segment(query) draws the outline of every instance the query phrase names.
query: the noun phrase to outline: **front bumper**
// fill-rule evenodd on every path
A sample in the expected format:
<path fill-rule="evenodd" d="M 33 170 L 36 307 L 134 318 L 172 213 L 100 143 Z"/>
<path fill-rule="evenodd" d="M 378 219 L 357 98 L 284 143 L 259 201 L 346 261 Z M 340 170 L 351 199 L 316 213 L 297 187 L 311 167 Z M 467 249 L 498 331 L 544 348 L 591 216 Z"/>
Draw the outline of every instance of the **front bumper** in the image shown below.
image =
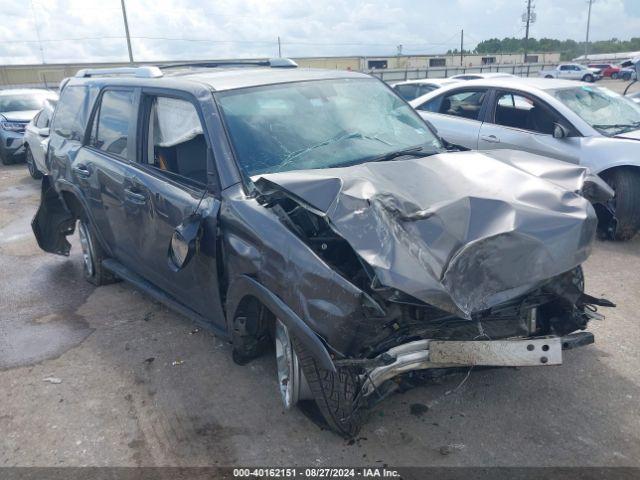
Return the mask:
<path fill-rule="evenodd" d="M 594 343 L 594 336 L 589 332 L 579 332 L 562 337 L 552 336 L 521 339 L 466 341 L 421 340 L 411 342 L 393 348 L 378 357 L 382 365 L 376 366 L 367 372 L 367 382 L 363 383 L 364 395 L 372 393 L 387 380 L 411 371 L 440 368 L 453 368 L 479 366 L 499 367 L 549 366 L 562 364 L 562 351 Z"/>
<path fill-rule="evenodd" d="M 17 132 L 5 131 L 3 130 L 0 134 L 0 149 L 6 158 L 13 158 L 15 159 L 23 157 L 25 152 L 24 141 L 24 132 Z"/>

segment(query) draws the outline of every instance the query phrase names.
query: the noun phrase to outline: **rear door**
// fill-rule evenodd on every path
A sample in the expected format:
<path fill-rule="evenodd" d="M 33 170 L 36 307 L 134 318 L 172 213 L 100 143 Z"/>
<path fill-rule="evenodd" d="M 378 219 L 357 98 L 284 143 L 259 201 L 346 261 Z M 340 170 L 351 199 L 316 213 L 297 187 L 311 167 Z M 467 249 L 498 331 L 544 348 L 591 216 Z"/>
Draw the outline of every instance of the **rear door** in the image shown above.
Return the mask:
<path fill-rule="evenodd" d="M 80 186 L 89 205 L 96 227 L 116 259 L 136 272 L 138 257 L 134 244 L 134 232 L 139 221 L 137 208 L 139 199 L 130 194 L 127 181 L 134 169 L 132 162 L 135 158 L 136 120 L 139 89 L 120 87 L 108 87 L 100 93 L 93 112 L 88 136 L 84 148 L 80 151 L 71 165 L 76 184 Z"/>
<path fill-rule="evenodd" d="M 479 150 L 504 149 L 511 149 L 522 150 L 574 163 L 579 163 L 581 139 L 568 121 L 537 97 L 519 91 L 499 90 L 492 98 L 491 104 L 487 108 L 486 120 L 481 127 L 478 146 Z M 553 131 L 556 123 L 562 124 L 570 133 L 570 137 L 559 139 L 553 137 Z"/>
<path fill-rule="evenodd" d="M 139 257 L 139 268 L 146 278 L 176 299 L 223 329 L 224 323 L 218 287 L 217 255 L 218 251 L 217 222 L 220 203 L 216 185 L 209 178 L 218 178 L 212 170 L 213 160 L 209 141 L 197 100 L 183 92 L 148 90 L 143 89 L 139 116 L 140 132 L 135 170 L 127 180 L 127 189 L 140 195 L 140 203 L 136 208 L 137 221 L 133 233 L 133 247 Z M 196 211 L 204 217 L 202 237 L 196 254 L 182 270 L 176 271 L 170 266 L 168 252 L 174 229 Z"/>
<path fill-rule="evenodd" d="M 416 107 L 418 113 L 436 127 L 440 136 L 450 143 L 463 146 L 470 149 L 476 149 L 478 145 L 478 140 L 488 92 L 488 88 L 471 88 L 467 87 L 451 90 Z"/>

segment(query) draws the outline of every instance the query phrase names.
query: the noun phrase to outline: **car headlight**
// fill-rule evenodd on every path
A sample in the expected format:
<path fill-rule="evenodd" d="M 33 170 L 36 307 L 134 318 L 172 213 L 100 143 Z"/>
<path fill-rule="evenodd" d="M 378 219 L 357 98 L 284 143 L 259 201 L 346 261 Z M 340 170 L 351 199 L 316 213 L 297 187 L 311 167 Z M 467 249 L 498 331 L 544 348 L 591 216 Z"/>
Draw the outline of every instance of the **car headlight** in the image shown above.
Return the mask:
<path fill-rule="evenodd" d="M 0 129 L 16 132 L 20 132 L 25 130 L 25 124 L 17 122 L 1 121 L 0 122 Z"/>

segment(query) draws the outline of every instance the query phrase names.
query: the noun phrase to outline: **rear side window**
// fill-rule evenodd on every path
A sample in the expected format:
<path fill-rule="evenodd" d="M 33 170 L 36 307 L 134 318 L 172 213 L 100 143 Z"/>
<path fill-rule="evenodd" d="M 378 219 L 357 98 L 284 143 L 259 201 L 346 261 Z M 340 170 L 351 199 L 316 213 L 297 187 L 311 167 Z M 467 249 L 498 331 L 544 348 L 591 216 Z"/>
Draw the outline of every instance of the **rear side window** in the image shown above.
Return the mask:
<path fill-rule="evenodd" d="M 443 114 L 475 120 L 479 118 L 480 113 L 486 94 L 486 90 L 469 90 L 461 92 L 456 92 L 443 96 L 438 112 Z"/>
<path fill-rule="evenodd" d="M 89 101 L 86 88 L 82 86 L 67 86 L 62 92 L 58 107 L 55 114 L 53 125 L 53 132 L 69 140 L 82 141 L 86 125 L 89 105 Z"/>
<path fill-rule="evenodd" d="M 129 129 L 134 113 L 134 92 L 126 90 L 108 90 L 103 94 L 91 136 L 90 145 L 103 151 L 112 154 L 125 158 L 129 158 Z"/>
<path fill-rule="evenodd" d="M 405 84 L 403 85 L 398 85 L 394 87 L 394 90 L 405 100 L 409 101 L 415 99 L 418 95 L 416 94 L 417 86 L 413 84 Z"/>

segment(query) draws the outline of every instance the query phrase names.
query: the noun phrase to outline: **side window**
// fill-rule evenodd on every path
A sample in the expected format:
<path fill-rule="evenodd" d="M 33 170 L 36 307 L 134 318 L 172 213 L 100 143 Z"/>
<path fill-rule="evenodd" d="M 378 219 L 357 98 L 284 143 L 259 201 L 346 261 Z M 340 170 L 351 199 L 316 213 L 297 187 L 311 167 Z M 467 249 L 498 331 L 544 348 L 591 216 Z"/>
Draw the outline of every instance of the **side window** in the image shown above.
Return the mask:
<path fill-rule="evenodd" d="M 418 110 L 437 113 L 438 111 L 439 113 L 441 103 L 443 98 L 442 96 L 439 96 L 429 101 L 424 103 L 417 107 L 417 111 Z"/>
<path fill-rule="evenodd" d="M 68 86 L 63 89 L 52 127 L 54 133 L 69 140 L 78 141 L 82 141 L 86 124 L 87 110 L 87 101 L 86 103 L 87 92 L 86 88 L 81 86 Z"/>
<path fill-rule="evenodd" d="M 448 94 L 443 97 L 438 112 L 445 114 L 475 120 L 479 118 L 481 108 L 486 94 L 486 90 L 466 90 L 462 92 L 455 92 Z"/>
<path fill-rule="evenodd" d="M 571 70 L 570 69 L 570 67 L 566 65 L 562 65 L 561 67 L 560 65 L 560 70 L 563 71 Z"/>
<path fill-rule="evenodd" d="M 416 89 L 417 89 L 416 85 L 408 84 L 398 85 L 394 87 L 394 90 L 404 99 L 408 101 L 412 100 L 417 98 Z"/>
<path fill-rule="evenodd" d="M 417 93 L 416 98 L 425 94 L 429 93 L 437 88 L 436 86 L 432 85 L 419 85 Z"/>
<path fill-rule="evenodd" d="M 146 159 L 147 164 L 171 176 L 175 175 L 203 186 L 207 184 L 207 146 L 202 125 L 197 110 L 191 102 L 184 100 L 166 97 L 153 97 L 149 111 L 147 152 Z"/>
<path fill-rule="evenodd" d="M 514 93 L 501 93 L 496 106 L 495 115 L 495 123 L 499 125 L 545 134 L 553 134 L 554 125 L 558 120 L 556 115 L 548 107 L 537 100 Z"/>
<path fill-rule="evenodd" d="M 105 152 L 117 155 L 126 158 L 130 158 L 129 139 L 129 126 L 133 119 L 134 122 L 134 95 L 133 91 L 114 90 L 106 90 L 102 96 L 97 114 L 95 118 L 91 136 L 89 143 L 92 146 Z"/>

